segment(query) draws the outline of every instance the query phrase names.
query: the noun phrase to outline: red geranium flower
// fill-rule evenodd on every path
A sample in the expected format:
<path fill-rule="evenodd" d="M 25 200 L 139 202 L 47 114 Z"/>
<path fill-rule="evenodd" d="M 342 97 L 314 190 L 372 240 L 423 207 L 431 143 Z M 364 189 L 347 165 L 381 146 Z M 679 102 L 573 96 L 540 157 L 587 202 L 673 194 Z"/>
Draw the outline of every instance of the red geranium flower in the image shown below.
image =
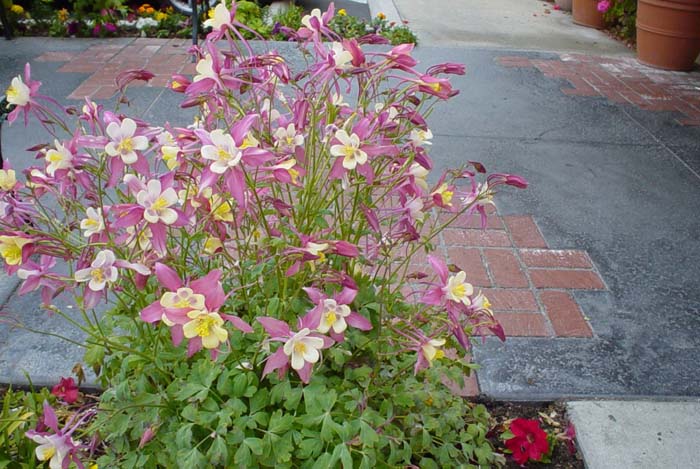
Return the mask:
<path fill-rule="evenodd" d="M 549 450 L 549 445 L 547 439 L 547 434 L 541 429 L 538 421 L 519 418 L 514 420 L 510 425 L 510 432 L 515 436 L 505 441 L 505 445 L 512 453 L 513 459 L 519 464 L 524 465 L 528 460 L 539 461 Z"/>
<path fill-rule="evenodd" d="M 79 390 L 74 381 L 73 378 L 64 378 L 62 377 L 59 383 L 53 387 L 51 393 L 60 399 L 69 404 L 74 403 L 77 399 L 79 394 Z"/>

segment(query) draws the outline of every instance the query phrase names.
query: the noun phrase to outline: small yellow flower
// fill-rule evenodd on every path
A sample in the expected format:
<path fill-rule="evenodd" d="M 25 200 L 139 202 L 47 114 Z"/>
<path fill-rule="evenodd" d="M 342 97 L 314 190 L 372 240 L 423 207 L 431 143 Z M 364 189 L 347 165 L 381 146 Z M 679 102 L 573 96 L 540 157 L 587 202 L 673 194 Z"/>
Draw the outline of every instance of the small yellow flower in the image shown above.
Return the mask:
<path fill-rule="evenodd" d="M 10 10 L 14 13 L 18 15 L 20 15 L 24 14 L 24 8 L 20 5 L 13 4 L 10 8 Z"/>
<path fill-rule="evenodd" d="M 339 9 L 337 13 L 339 17 L 340 16 L 347 16 L 347 13 L 345 9 L 341 8 L 342 9 Z"/>
<path fill-rule="evenodd" d="M 157 11 L 154 16 L 154 19 L 160 22 L 165 20 L 168 18 L 168 14 L 164 12 L 160 11 Z"/>
<path fill-rule="evenodd" d="M 381 20 L 385 20 L 386 19 L 386 15 L 382 12 L 380 12 L 377 14 L 377 18 Z"/>
<path fill-rule="evenodd" d="M 67 9 L 63 8 L 57 12 L 57 17 L 60 22 L 65 22 L 67 21 L 69 17 L 69 13 Z"/>

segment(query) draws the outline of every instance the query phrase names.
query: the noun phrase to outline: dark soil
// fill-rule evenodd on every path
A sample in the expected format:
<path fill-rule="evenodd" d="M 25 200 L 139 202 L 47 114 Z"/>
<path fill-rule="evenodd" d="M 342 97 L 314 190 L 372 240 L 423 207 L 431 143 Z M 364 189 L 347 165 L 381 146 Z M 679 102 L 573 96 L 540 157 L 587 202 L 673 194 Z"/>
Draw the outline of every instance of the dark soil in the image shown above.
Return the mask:
<path fill-rule="evenodd" d="M 564 435 L 567 428 L 571 425 L 566 414 L 566 405 L 562 402 L 547 402 L 543 403 L 521 402 L 497 402 L 489 401 L 483 403 L 487 408 L 494 422 L 490 440 L 495 447 L 502 451 L 506 449 L 504 444 L 498 437 L 503 430 L 504 424 L 516 418 L 535 419 L 539 420 L 542 429 L 551 434 L 552 433 Z M 562 440 L 556 442 L 551 457 L 551 463 L 530 462 L 523 467 L 529 468 L 584 469 L 584 462 L 573 441 Z M 509 456 L 505 468 L 521 468 Z"/>

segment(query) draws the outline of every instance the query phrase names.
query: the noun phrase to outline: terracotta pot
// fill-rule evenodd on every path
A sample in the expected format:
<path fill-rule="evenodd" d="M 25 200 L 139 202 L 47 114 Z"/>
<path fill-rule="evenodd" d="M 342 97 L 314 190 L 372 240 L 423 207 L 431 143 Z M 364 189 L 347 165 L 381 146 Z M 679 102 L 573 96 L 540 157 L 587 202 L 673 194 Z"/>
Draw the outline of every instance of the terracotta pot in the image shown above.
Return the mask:
<path fill-rule="evenodd" d="M 556 5 L 559 6 L 560 10 L 567 11 L 571 11 L 572 9 L 572 0 L 555 0 Z"/>
<path fill-rule="evenodd" d="M 638 0 L 637 21 L 637 52 L 639 61 L 658 68 L 671 70 L 686 71 L 692 69 L 696 58 L 700 52 L 700 0 Z"/>
<path fill-rule="evenodd" d="M 580 25 L 598 29 L 604 28 L 605 24 L 603 14 L 597 10 L 597 0 L 573 0 L 573 22 Z"/>

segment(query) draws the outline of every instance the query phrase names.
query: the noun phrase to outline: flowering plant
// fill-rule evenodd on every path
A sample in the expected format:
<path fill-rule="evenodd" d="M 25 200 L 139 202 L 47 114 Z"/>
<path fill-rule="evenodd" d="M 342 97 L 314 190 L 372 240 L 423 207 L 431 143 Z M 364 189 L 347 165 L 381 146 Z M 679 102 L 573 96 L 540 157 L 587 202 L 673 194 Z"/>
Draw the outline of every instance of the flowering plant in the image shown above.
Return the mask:
<path fill-rule="evenodd" d="M 66 458 L 89 457 L 83 445 L 70 438 L 79 423 L 91 422 L 84 432 L 102 436 L 100 464 L 181 467 L 276 465 L 371 467 L 379 461 L 398 465 L 492 464 L 497 459 L 478 425 L 485 425 L 485 410 L 456 397 L 442 382 L 446 379 L 459 383 L 473 366 L 468 361 L 472 336 L 489 332 L 504 337 L 485 296 L 468 282 L 468 273 L 449 267 L 439 256 L 427 255 L 426 271 L 416 272 L 412 260 L 429 251 L 441 230 L 462 213 L 479 216 L 485 224 L 486 209 L 499 185 L 527 186 L 522 178 L 502 173 L 485 176 L 482 164 L 471 163 L 429 182 L 431 133 L 425 120 L 435 102 L 457 94 L 445 75 L 465 73 L 462 65 L 446 63 L 419 72 L 409 44 L 375 52 L 363 51 L 363 43 L 379 40 L 374 35 L 342 41 L 328 28 L 334 9 L 305 16 L 295 35 L 307 65 L 296 71 L 273 49 L 258 54 L 242 37 L 233 4 L 230 10 L 219 4 L 208 24 L 212 30 L 203 46 L 192 48 L 198 60 L 195 77 L 175 76 L 171 88 L 184 94 L 183 107 L 199 107 L 199 115 L 191 127 L 156 126 L 88 101 L 78 115 L 78 126 L 73 130 L 46 106 L 36 83 L 17 77 L 10 88 L 16 115 L 38 115 L 55 140 L 38 148 L 39 166 L 28 169 L 22 182 L 8 165 L 0 172 L 0 250 L 7 272 L 23 279 L 20 293 L 38 290 L 47 309 L 61 315 L 86 334 L 86 362 L 93 367 L 104 390 L 97 412 L 68 425 L 68 432 L 51 425 Z M 58 294 L 72 295 L 80 311 L 78 320 L 50 304 Z M 133 70 L 117 79 L 122 86 L 151 74 Z M 37 431 L 29 435 L 44 446 L 51 438 Z"/>

